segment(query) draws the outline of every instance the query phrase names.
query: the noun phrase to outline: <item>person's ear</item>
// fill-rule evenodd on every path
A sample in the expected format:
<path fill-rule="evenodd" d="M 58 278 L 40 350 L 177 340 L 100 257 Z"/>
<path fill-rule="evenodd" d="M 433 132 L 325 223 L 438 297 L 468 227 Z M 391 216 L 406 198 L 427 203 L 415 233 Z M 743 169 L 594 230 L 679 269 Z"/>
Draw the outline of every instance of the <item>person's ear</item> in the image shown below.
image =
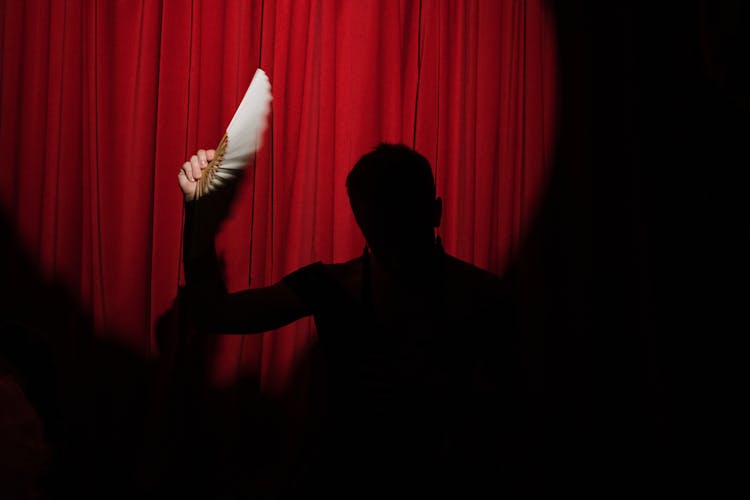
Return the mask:
<path fill-rule="evenodd" d="M 434 202 L 433 225 L 436 228 L 440 226 L 442 214 L 443 201 L 441 197 L 437 197 Z"/>

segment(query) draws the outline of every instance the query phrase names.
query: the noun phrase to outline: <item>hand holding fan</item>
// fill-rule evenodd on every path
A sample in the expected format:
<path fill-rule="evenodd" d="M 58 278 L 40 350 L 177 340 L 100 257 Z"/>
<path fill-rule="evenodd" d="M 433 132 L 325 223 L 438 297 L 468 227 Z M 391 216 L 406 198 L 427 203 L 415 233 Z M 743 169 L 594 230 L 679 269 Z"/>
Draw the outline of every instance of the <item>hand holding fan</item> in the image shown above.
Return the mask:
<path fill-rule="evenodd" d="M 198 199 L 237 178 L 246 164 L 250 155 L 258 151 L 262 145 L 263 136 L 268 124 L 272 98 L 270 81 L 263 70 L 257 69 L 245 94 L 225 132 L 216 150 L 215 156 L 201 173 L 201 177 L 197 182 L 193 200 Z"/>

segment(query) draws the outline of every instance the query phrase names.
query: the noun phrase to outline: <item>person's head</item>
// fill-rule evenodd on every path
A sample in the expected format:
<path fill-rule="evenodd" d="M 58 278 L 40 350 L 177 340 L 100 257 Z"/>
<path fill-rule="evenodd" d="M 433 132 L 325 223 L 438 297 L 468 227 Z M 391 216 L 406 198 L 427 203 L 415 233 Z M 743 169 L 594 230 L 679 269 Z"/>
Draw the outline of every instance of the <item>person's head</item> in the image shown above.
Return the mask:
<path fill-rule="evenodd" d="M 369 246 L 375 255 L 387 261 L 399 261 L 408 260 L 434 248 L 435 229 L 440 223 L 442 200 L 436 196 L 436 188 L 431 166 L 425 157 L 405 145 L 382 143 L 372 151 L 362 156 L 347 175 L 346 186 L 354 216 Z"/>

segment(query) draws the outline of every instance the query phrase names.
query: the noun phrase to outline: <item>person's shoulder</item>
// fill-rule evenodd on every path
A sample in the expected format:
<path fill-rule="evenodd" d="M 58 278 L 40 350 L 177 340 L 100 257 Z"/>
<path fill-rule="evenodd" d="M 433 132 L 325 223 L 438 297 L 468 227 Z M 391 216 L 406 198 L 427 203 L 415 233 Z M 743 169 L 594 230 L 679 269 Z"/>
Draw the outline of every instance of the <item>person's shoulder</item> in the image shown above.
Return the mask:
<path fill-rule="evenodd" d="M 342 262 L 330 263 L 319 260 L 299 268 L 285 276 L 284 280 L 295 278 L 299 275 L 306 275 L 304 276 L 314 275 L 321 279 L 322 277 L 335 279 L 337 281 L 344 283 L 357 278 L 361 275 L 362 263 L 362 256 Z"/>
<path fill-rule="evenodd" d="M 482 307 L 488 304 L 492 305 L 505 302 L 509 299 L 510 292 L 507 280 L 502 276 L 456 257 L 446 254 L 445 265 L 445 278 L 448 286 L 456 294 L 462 295 L 468 300 L 472 301 L 475 307 Z"/>
<path fill-rule="evenodd" d="M 329 263 L 319 260 L 297 269 L 284 277 L 281 281 L 296 294 L 304 303 L 314 306 L 315 310 L 322 310 L 340 298 L 342 289 L 350 294 L 355 293 L 359 288 L 358 282 L 360 278 L 361 258 L 337 263 Z"/>
<path fill-rule="evenodd" d="M 327 272 L 336 278 L 345 281 L 361 274 L 362 258 L 363 257 L 359 256 L 358 257 L 342 262 L 322 263 Z"/>
<path fill-rule="evenodd" d="M 357 257 L 343 262 L 329 263 L 324 264 L 325 269 L 330 276 L 345 289 L 353 293 L 359 289 L 361 283 L 362 269 L 362 256 Z"/>
<path fill-rule="evenodd" d="M 477 335 L 481 336 L 488 332 L 495 332 L 502 330 L 504 334 L 510 335 L 512 326 L 508 326 L 512 320 L 513 302 L 507 278 L 471 263 L 446 254 L 445 265 L 445 294 L 447 299 L 465 320 L 468 325 L 477 326 Z M 464 331 L 471 331 L 471 328 L 464 328 Z"/>
<path fill-rule="evenodd" d="M 445 271 L 449 277 L 457 280 L 463 284 L 474 286 L 501 287 L 503 283 L 503 279 L 499 275 L 451 255 L 445 254 Z"/>

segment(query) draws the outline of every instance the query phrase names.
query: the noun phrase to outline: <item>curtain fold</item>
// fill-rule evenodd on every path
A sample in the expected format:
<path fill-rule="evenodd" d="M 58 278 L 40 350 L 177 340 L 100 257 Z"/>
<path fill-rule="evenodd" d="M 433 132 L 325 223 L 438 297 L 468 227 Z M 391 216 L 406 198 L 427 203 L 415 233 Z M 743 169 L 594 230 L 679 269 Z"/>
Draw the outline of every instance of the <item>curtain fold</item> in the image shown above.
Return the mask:
<path fill-rule="evenodd" d="M 156 326 L 173 305 L 181 280 L 182 200 L 175 178 L 179 167 L 196 149 L 215 147 L 257 67 L 268 72 L 275 93 L 268 140 L 249 169 L 236 204 L 217 241 L 231 290 L 270 284 L 296 268 L 316 260 L 341 261 L 358 256 L 364 244 L 349 208 L 343 180 L 355 161 L 380 141 L 405 142 L 424 154 L 432 163 L 445 205 L 441 236 L 449 253 L 501 274 L 521 243 L 543 189 L 554 139 L 556 71 L 553 20 L 542 1 L 448 0 L 329 0 L 186 1 L 4 0 L 0 2 L 2 40 L 0 149 L 7 153 L 0 190 L 0 206 L 24 249 L 48 281 L 62 284 L 92 318 L 95 330 L 150 358 L 159 354 Z M 270 335 L 215 338 L 209 372 L 214 383 L 229 383 L 242 373 L 257 375 L 268 391 L 284 388 L 292 365 L 314 336 L 312 321 L 304 320 Z M 15 299 L 34 301 L 20 293 Z"/>

